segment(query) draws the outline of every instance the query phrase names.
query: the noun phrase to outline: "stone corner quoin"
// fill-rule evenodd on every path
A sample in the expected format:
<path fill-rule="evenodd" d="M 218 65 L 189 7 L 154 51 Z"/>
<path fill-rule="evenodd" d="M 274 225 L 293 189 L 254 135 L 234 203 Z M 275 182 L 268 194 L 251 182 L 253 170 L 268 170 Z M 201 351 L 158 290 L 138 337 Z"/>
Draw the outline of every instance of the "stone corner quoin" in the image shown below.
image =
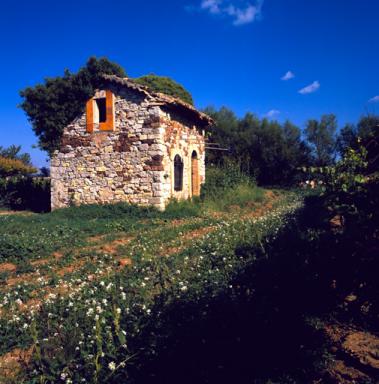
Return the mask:
<path fill-rule="evenodd" d="M 102 89 L 97 90 L 94 96 L 87 103 L 85 111 L 64 129 L 59 150 L 55 151 L 51 160 L 51 206 L 52 210 L 73 205 L 125 202 L 141 205 L 151 205 L 163 210 L 170 198 L 186 199 L 200 194 L 200 186 L 205 180 L 205 141 L 204 132 L 211 122 L 210 118 L 188 105 L 171 97 L 154 93 L 125 79 L 109 76 Z"/>

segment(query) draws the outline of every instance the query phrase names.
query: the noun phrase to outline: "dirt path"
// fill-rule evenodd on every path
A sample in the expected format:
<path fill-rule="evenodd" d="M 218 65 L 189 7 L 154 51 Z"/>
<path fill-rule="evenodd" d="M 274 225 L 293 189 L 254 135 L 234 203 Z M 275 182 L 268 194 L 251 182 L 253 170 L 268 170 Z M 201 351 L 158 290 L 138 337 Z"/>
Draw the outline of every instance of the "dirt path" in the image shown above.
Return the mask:
<path fill-rule="evenodd" d="M 379 383 L 379 341 L 379 337 L 369 332 L 350 326 L 338 324 L 330 324 L 325 327 L 325 333 L 331 345 L 330 350 L 337 357 L 327 369 L 327 377 L 330 382 L 334 384 L 356 384 Z M 373 378 L 377 378 L 378 381 L 373 381 Z"/>
<path fill-rule="evenodd" d="M 39 279 L 48 279 L 54 276 L 61 278 L 68 276 L 73 273 L 80 271 L 86 262 L 92 262 L 88 257 L 81 258 L 81 254 L 93 252 L 98 253 L 103 253 L 108 255 L 112 258 L 106 263 L 120 266 L 114 270 L 116 272 L 121 268 L 131 265 L 131 259 L 123 254 L 119 251 L 137 237 L 135 235 L 131 237 L 130 233 L 122 232 L 117 234 L 117 238 L 110 241 L 103 241 L 107 234 L 92 236 L 87 239 L 90 245 L 74 250 L 74 260 L 66 265 L 54 267 L 54 265 L 62 259 L 63 255 L 61 252 L 54 252 L 50 258 L 36 260 L 31 262 L 31 265 L 37 267 L 51 264 L 51 269 L 43 274 L 39 271 L 20 274 L 16 275 L 16 265 L 9 263 L 0 264 L 0 271 L 9 272 L 0 291 L 7 292 L 20 284 L 31 283 Z M 165 244 L 157 253 L 160 256 L 168 256 L 176 254 L 180 252 L 192 242 L 216 230 L 216 226 L 211 224 L 192 230 L 183 230 L 179 237 Z M 237 214 L 241 219 L 249 219 L 262 216 L 266 213 L 271 210 L 276 202 L 280 197 L 268 190 L 265 197 L 265 204 L 260 203 L 256 209 L 253 203 L 241 210 Z M 25 311 L 29 308 L 36 308 L 48 296 L 44 293 L 47 291 L 54 294 L 68 291 L 65 287 L 68 285 L 64 282 L 52 287 L 41 286 L 41 288 L 33 290 L 33 297 L 28 301 L 19 306 L 19 310 Z M 169 227 L 181 228 L 191 222 L 191 219 L 171 220 L 157 229 L 152 230 L 151 236 L 158 235 Z M 92 281 L 100 276 L 90 273 L 83 279 L 88 279 Z M 236 214 L 232 215 L 227 213 L 217 219 L 229 219 Z M 4 315 L 4 311 L 0 311 L 0 316 Z"/>
<path fill-rule="evenodd" d="M 0 290 L 4 292 L 17 288 L 19 284 L 32 282 L 39 278 L 47 279 L 53 275 L 64 278 L 81 271 L 82 275 L 81 279 L 90 282 L 94 282 L 101 278 L 104 274 L 117 273 L 123 268 L 129 267 L 133 261 L 123 252 L 138 235 L 123 232 L 118 234 L 116 240 L 104 241 L 107 235 L 99 235 L 88 238 L 88 245 L 73 251 L 74 260 L 66 265 L 57 267 L 56 263 L 61 262 L 64 254 L 56 251 L 48 258 L 36 260 L 31 262 L 32 267 L 52 266 L 50 270 L 42 273 L 38 272 L 32 272 L 16 275 L 17 266 L 11 263 L 0 264 L 0 270 L 9 274 Z M 214 225 L 214 220 L 202 226 L 203 218 L 170 220 L 158 228 L 152 229 L 148 236 L 152 237 L 157 236 L 168 228 L 183 229 L 178 236 L 167 242 L 163 247 L 157 244 L 157 256 L 168 257 L 181 252 L 192 243 L 211 233 L 217 229 L 217 225 Z M 52 286 L 42 285 L 34 290 L 30 299 L 16 306 L 19 313 L 39 309 L 45 300 L 56 295 L 66 295 L 76 289 L 76 285 L 60 279 L 56 285 Z M 11 372 L 17 374 L 27 362 L 32 352 L 31 348 L 24 350 L 16 348 L 0 357 L 0 384 L 1 382 L 1 372 L 11 376 Z M 252 205 L 231 214 L 226 213 L 216 219 L 227 220 L 237 216 L 242 219 L 248 219 L 261 216 L 273 208 L 278 196 L 268 195 L 264 204 L 260 203 L 259 208 Z M 95 274 L 85 270 L 86 262 L 91 261 L 87 254 L 91 252 L 109 255 L 103 266 L 104 272 Z M 185 227 L 191 224 L 200 226 L 191 230 Z M 7 311 L 3 311 L 0 316 L 8 316 Z M 139 233 L 145 234 L 143 229 Z"/>
<path fill-rule="evenodd" d="M 31 348 L 25 349 L 15 348 L 15 349 L 1 356 L 0 357 L 0 383 L 6 384 L 9 383 L 18 383 L 17 379 L 20 373 L 24 367 L 28 365 L 33 352 L 33 347 L 29 347 Z"/>
<path fill-rule="evenodd" d="M 13 215 L 28 216 L 33 215 L 33 212 L 27 211 L 22 211 L 0 210 L 0 216 Z"/>
<path fill-rule="evenodd" d="M 41 279 L 47 281 L 53 276 L 60 278 L 69 277 L 75 273 L 82 272 L 82 279 L 91 282 L 98 280 L 102 277 L 111 273 L 118 273 L 122 268 L 129 267 L 132 263 L 131 259 L 123 254 L 121 250 L 129 244 L 137 236 L 132 236 L 128 233 L 122 232 L 120 237 L 119 233 L 116 239 L 104 242 L 105 235 L 92 236 L 87 240 L 90 245 L 81 248 L 74 251 L 74 260 L 66 265 L 54 267 L 44 273 L 38 272 L 25 273 L 18 275 L 15 274 L 17 267 L 11 263 L 6 263 L 0 264 L 0 269 L 11 273 L 3 283 L 0 292 L 5 293 L 17 288 L 22 284 L 32 284 L 37 280 L 42 281 Z M 32 310 L 38 310 L 45 300 L 55 295 L 66 295 L 76 288 L 76 283 L 70 284 L 66 281 L 60 279 L 56 285 L 52 286 L 42 285 L 32 291 L 30 299 L 14 306 L 12 312 L 17 308 L 18 312 L 23 313 Z M 210 226 L 184 232 L 179 238 L 180 246 L 172 247 L 168 244 L 163 251 L 156 251 L 159 256 L 168 256 L 179 252 L 192 241 L 215 229 Z M 86 272 L 85 268 L 87 263 L 92 261 L 89 257 L 80 255 L 92 252 L 96 253 L 105 254 L 109 256 L 102 268 L 104 272 L 95 274 L 91 272 Z M 54 264 L 62 259 L 63 254 L 59 252 L 54 252 L 50 258 L 35 260 L 31 264 L 35 266 L 44 266 L 50 263 Z M 167 226 L 179 228 L 183 227 L 191 221 L 188 220 L 175 220 L 153 231 L 151 235 L 165 230 Z M 0 317 L 6 317 L 8 312 L 6 309 L 0 309 Z M 173 242 L 178 242 L 178 237 Z"/>

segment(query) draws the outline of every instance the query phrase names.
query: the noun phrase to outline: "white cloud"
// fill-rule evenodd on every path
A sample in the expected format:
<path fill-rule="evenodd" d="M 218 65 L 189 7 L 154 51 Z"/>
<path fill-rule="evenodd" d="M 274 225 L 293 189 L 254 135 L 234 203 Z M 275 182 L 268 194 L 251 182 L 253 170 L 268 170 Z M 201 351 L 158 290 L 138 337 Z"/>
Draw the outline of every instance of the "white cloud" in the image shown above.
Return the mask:
<path fill-rule="evenodd" d="M 227 8 L 225 10 L 226 13 L 234 18 L 233 24 L 237 26 L 247 24 L 253 22 L 259 15 L 261 11 L 261 4 L 258 3 L 256 6 L 254 6 L 250 4 L 245 8 L 238 8 L 233 5 L 231 5 Z"/>
<path fill-rule="evenodd" d="M 375 96 L 368 101 L 370 102 L 379 102 L 379 95 Z"/>
<path fill-rule="evenodd" d="M 214 15 L 220 15 L 230 17 L 233 19 L 233 25 L 238 26 L 248 24 L 253 22 L 261 15 L 261 11 L 263 3 L 263 0 L 257 0 L 255 5 L 248 3 L 243 7 L 235 5 L 238 0 L 202 0 L 200 7 L 200 9 L 210 13 Z"/>
<path fill-rule="evenodd" d="M 265 117 L 270 118 L 272 118 L 280 114 L 280 111 L 275 109 L 274 109 L 270 110 L 270 111 L 266 113 Z"/>
<path fill-rule="evenodd" d="M 201 4 L 201 9 L 207 10 L 208 11 L 213 14 L 219 14 L 221 11 L 219 5 L 221 4 L 222 0 L 203 0 Z"/>
<path fill-rule="evenodd" d="M 299 93 L 305 95 L 303 94 L 308 94 L 312 93 L 316 91 L 320 88 L 320 84 L 319 81 L 314 81 L 313 83 L 303 88 L 298 91 Z"/>
<path fill-rule="evenodd" d="M 295 76 L 293 72 L 291 71 L 287 71 L 285 75 L 281 77 L 281 80 L 286 81 L 287 81 L 294 78 Z"/>

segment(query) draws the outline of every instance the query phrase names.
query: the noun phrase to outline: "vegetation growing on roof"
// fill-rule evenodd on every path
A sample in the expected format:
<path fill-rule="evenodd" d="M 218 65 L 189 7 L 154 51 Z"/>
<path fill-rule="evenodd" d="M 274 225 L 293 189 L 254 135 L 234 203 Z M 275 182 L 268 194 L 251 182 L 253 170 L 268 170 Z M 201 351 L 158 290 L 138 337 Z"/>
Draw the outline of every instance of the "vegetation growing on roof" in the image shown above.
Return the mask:
<path fill-rule="evenodd" d="M 154 74 L 150 74 L 134 79 L 134 81 L 149 88 L 153 91 L 162 93 L 178 98 L 187 103 L 191 105 L 194 105 L 193 99 L 190 93 L 180 84 L 168 77 L 160 76 Z"/>

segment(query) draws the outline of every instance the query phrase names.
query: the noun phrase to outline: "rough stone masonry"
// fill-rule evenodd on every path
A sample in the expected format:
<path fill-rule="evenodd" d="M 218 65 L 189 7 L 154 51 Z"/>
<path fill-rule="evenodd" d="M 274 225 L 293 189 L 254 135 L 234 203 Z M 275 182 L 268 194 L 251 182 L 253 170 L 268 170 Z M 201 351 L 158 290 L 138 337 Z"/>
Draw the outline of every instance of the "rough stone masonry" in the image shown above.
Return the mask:
<path fill-rule="evenodd" d="M 83 204 L 125 202 L 141 205 L 151 205 L 163 210 L 171 198 L 186 199 L 200 194 L 200 186 L 205 180 L 205 143 L 204 132 L 212 122 L 211 118 L 178 99 L 159 93 L 155 93 L 129 79 L 104 74 L 102 86 L 87 103 L 85 112 L 64 129 L 59 150 L 54 153 L 51 162 L 51 209 Z"/>

